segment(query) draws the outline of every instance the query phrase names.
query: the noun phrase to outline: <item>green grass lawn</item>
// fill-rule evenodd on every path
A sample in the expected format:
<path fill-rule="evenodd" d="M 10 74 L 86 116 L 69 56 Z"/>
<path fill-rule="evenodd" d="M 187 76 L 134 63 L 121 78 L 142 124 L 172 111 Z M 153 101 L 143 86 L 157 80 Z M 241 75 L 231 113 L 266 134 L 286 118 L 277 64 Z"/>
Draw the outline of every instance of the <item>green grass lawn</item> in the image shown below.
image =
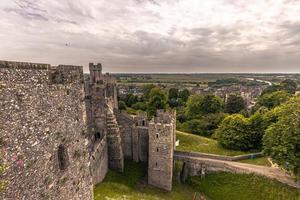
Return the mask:
<path fill-rule="evenodd" d="M 251 153 L 251 152 L 238 151 L 225 149 L 226 148 L 221 147 L 216 140 L 200 136 L 193 134 L 177 131 L 177 132 L 176 136 L 179 141 L 179 146 L 176 147 L 176 150 L 187 151 L 198 152 L 216 154 L 220 155 L 233 156 Z M 260 157 L 262 158 L 247 159 L 239 161 L 237 162 L 241 162 L 251 164 L 266 166 L 271 166 L 270 162 L 267 159 L 267 157 Z"/>
<path fill-rule="evenodd" d="M 299 200 L 300 195 L 299 190 L 294 189 L 277 182 L 269 180 L 259 176 L 242 174 L 220 173 L 207 175 L 203 180 L 199 177 L 193 177 L 189 179 L 189 184 L 184 185 L 174 181 L 172 192 L 167 192 L 147 185 L 146 177 L 146 165 L 142 163 L 137 163 L 130 161 L 125 161 L 125 171 L 123 174 L 115 172 L 109 171 L 104 181 L 101 183 L 95 186 L 94 191 L 95 200 L 192 200 L 196 191 L 198 194 L 196 200 L 200 200 L 199 194 L 204 194 L 210 200 Z"/>
<path fill-rule="evenodd" d="M 161 200 L 159 199 L 168 200 L 179 200 L 192 199 L 195 190 L 191 187 L 187 185 L 184 185 L 174 182 L 172 192 L 167 192 L 147 185 L 146 177 L 146 170 L 147 168 L 145 164 L 125 161 L 125 170 L 124 174 L 109 171 L 103 183 L 99 184 L 95 186 L 94 191 L 95 200 L 144 200 Z"/>
<path fill-rule="evenodd" d="M 223 147 L 219 146 L 217 141 L 212 139 L 200 136 L 179 131 L 177 131 L 176 138 L 179 142 L 179 146 L 176 147 L 176 150 L 185 151 L 189 151 L 207 153 L 216 154 L 220 155 L 233 156 L 245 154 L 250 152 L 247 152 L 231 150 L 224 149 Z"/>
<path fill-rule="evenodd" d="M 276 181 L 270 180 L 263 177 L 253 175 L 249 174 L 236 174 L 228 173 L 222 172 L 224 173 L 213 174 L 207 175 L 203 180 L 199 177 L 193 177 L 190 179 L 190 183 L 196 190 L 200 191 L 206 195 L 209 199 L 214 200 L 300 200 L 300 190 L 295 189 L 282 184 Z"/>

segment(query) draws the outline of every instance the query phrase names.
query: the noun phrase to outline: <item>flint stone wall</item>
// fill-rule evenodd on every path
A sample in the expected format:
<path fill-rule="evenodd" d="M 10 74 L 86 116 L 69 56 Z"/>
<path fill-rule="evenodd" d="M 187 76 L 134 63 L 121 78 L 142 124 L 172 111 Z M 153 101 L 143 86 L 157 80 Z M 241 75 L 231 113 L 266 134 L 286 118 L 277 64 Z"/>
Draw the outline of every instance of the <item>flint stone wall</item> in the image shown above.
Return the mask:
<path fill-rule="evenodd" d="M 2 177 L 5 180 L 6 186 L 4 190 L 0 195 L 0 199 L 53 199 L 57 200 L 64 199 L 82 199 L 89 200 L 93 199 L 92 181 L 89 169 L 90 162 L 87 149 L 88 141 L 86 137 L 86 124 L 84 116 L 85 108 L 84 104 L 83 73 L 82 67 L 68 66 L 59 66 L 55 68 L 45 64 L 37 64 L 0 61 L 0 127 L 1 155 L 2 161 L 6 168 Z"/>

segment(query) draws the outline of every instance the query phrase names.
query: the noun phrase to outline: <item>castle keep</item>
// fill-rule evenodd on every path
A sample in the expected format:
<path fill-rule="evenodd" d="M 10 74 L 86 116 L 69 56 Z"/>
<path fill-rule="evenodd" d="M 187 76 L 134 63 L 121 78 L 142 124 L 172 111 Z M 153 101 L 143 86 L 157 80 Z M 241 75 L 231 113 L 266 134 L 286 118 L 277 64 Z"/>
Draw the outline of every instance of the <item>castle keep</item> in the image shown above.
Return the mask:
<path fill-rule="evenodd" d="M 118 110 L 116 78 L 108 74 L 102 74 L 102 64 L 89 64 L 90 74 L 84 76 L 82 67 L 61 65 L 54 67 L 47 64 L 41 64 L 0 61 L 0 141 L 1 165 L 5 168 L 1 175 L 4 190 L 0 192 L 0 199 L 52 199 L 59 200 L 70 199 L 74 200 L 78 199 L 93 200 L 93 186 L 103 181 L 108 169 L 123 172 L 124 168 L 124 158 L 148 163 L 148 183 L 166 190 L 171 190 L 172 183 L 173 155 L 175 145 L 175 113 L 158 111 L 156 117 L 149 121 L 144 113 L 134 117 L 126 115 Z"/>

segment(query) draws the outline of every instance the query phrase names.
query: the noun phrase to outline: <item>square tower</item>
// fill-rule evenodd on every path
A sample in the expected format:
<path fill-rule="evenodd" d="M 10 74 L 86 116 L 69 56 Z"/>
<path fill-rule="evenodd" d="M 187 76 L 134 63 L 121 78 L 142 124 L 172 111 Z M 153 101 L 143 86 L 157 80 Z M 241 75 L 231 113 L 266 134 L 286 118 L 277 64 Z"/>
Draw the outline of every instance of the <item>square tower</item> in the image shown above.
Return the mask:
<path fill-rule="evenodd" d="M 157 117 L 152 120 L 149 124 L 149 142 L 148 173 L 148 182 L 149 184 L 166 190 L 171 192 L 172 186 L 173 165 L 174 143 L 174 133 L 175 135 L 174 128 L 175 124 L 173 118 L 173 116 L 168 113 L 162 113 L 157 113 Z"/>

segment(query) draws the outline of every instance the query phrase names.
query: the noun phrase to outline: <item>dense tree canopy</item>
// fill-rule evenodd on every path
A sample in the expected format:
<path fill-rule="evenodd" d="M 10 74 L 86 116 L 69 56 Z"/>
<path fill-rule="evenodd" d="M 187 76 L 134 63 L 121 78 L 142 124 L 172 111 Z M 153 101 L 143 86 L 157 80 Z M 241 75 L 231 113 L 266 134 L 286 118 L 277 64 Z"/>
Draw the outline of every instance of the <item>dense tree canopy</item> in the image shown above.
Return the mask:
<path fill-rule="evenodd" d="M 297 83 L 294 81 L 290 79 L 285 79 L 287 80 L 283 80 L 280 84 L 274 84 L 269 86 L 265 89 L 264 90 L 262 93 L 262 95 L 275 92 L 278 91 L 284 91 L 290 94 L 294 94 L 297 88 Z"/>
<path fill-rule="evenodd" d="M 124 101 L 119 101 L 118 104 L 118 108 L 121 110 L 126 110 L 126 105 Z"/>
<path fill-rule="evenodd" d="M 149 98 L 151 90 L 156 87 L 155 85 L 151 84 L 147 84 L 143 86 L 143 88 L 144 96 L 143 94 L 144 101 L 147 101 Z"/>
<path fill-rule="evenodd" d="M 187 102 L 188 98 L 189 98 L 190 94 L 189 90 L 186 89 L 182 89 L 184 90 L 179 91 L 178 95 L 179 99 L 181 99 L 183 102 Z"/>
<path fill-rule="evenodd" d="M 280 105 L 282 103 L 286 102 L 291 96 L 290 94 L 284 91 L 275 91 L 277 92 L 268 93 L 264 94 L 258 98 L 258 104 L 259 106 L 263 106 L 269 108 L 273 108 Z"/>
<path fill-rule="evenodd" d="M 150 116 L 153 116 L 156 112 L 157 109 L 166 109 L 167 102 L 167 98 L 165 93 L 159 88 L 157 87 L 153 87 L 155 88 L 152 88 L 149 94 L 149 101 L 147 103 L 147 111 Z"/>
<path fill-rule="evenodd" d="M 168 94 L 168 98 L 169 100 L 173 99 L 177 99 L 178 97 L 178 89 L 174 88 L 170 88 Z"/>
<path fill-rule="evenodd" d="M 235 114 L 227 117 L 223 120 L 219 127 L 216 131 L 216 135 L 218 139 L 218 142 L 224 147 L 229 149 L 240 150 L 248 150 L 251 145 L 250 143 L 250 139 L 248 133 L 248 121 L 243 115 L 239 114 Z"/>
<path fill-rule="evenodd" d="M 230 149 L 241 150 L 257 149 L 261 149 L 262 145 L 262 140 L 265 130 L 269 124 L 265 121 L 264 116 L 265 113 L 263 111 L 259 111 L 252 115 L 249 119 L 240 114 L 234 114 L 227 117 L 222 121 L 219 127 L 216 131 L 216 136 L 220 144 L 226 148 Z"/>
<path fill-rule="evenodd" d="M 218 126 L 225 117 L 226 115 L 223 113 L 211 113 L 213 114 L 208 114 L 200 117 L 196 119 L 194 119 L 187 121 L 182 124 L 177 124 L 179 125 L 178 127 L 180 130 L 196 134 L 204 136 L 211 136 L 218 127 Z M 181 120 L 182 116 L 180 116 L 179 121 Z"/>
<path fill-rule="evenodd" d="M 280 84 L 281 90 L 283 90 L 291 94 L 294 94 L 297 88 L 297 83 L 294 81 L 290 79 L 287 79 L 283 81 Z"/>
<path fill-rule="evenodd" d="M 186 110 L 187 115 L 189 118 L 193 118 L 198 116 L 201 115 L 205 115 L 211 113 L 218 113 L 222 111 L 223 107 L 223 103 L 222 99 L 214 95 L 194 95 L 190 96 L 187 102 L 187 106 Z"/>
<path fill-rule="evenodd" d="M 244 109 L 246 109 L 246 104 L 244 100 L 241 96 L 235 95 L 231 94 L 233 95 L 229 95 L 225 104 L 225 112 L 231 114 L 238 113 Z"/>
<path fill-rule="evenodd" d="M 273 161 L 274 160 L 283 167 L 293 172 L 300 178 L 300 97 L 296 98 L 293 98 L 284 104 L 272 110 L 273 117 L 276 116 L 276 122 L 269 126 L 263 138 L 264 152 L 272 157 Z"/>

